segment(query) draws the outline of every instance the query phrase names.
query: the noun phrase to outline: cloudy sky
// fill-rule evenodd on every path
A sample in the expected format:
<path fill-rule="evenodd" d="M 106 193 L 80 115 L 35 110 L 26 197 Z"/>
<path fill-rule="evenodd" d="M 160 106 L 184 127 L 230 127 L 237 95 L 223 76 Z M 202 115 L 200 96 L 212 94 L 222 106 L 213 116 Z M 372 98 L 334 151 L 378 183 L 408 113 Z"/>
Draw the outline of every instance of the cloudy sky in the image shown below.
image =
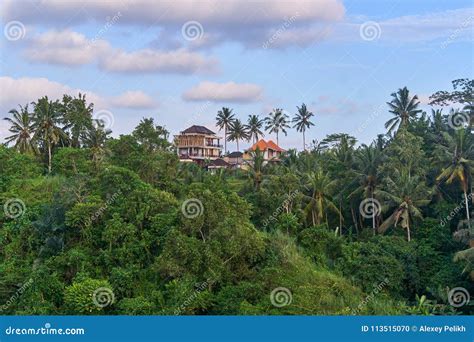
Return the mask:
<path fill-rule="evenodd" d="M 214 130 L 215 113 L 223 106 L 231 107 L 239 119 L 246 120 L 249 114 L 266 115 L 273 108 L 282 108 L 291 116 L 303 102 L 315 113 L 314 126 L 308 134 L 309 139 L 321 139 L 329 133 L 344 132 L 354 135 L 362 142 L 369 142 L 379 133 L 385 131 L 383 124 L 390 117 L 385 103 L 398 88 L 406 86 L 426 104 L 429 95 L 438 90 L 451 89 L 451 80 L 467 77 L 472 78 L 474 73 L 474 12 L 471 1 L 445 0 L 410 1 L 406 0 L 365 0 L 353 1 L 331 0 L 252 1 L 236 0 L 176 0 L 172 1 L 130 0 L 100 1 L 30 0 L 18 1 L 0 1 L 0 13 L 2 27 L 0 65 L 0 108 L 2 117 L 19 104 L 25 104 L 45 95 L 55 99 L 66 93 L 73 95 L 82 92 L 95 104 L 96 116 L 106 115 L 113 118 L 110 123 L 115 136 L 130 132 L 143 117 L 153 117 L 158 124 L 165 125 L 173 135 L 193 124 L 205 125 Z M 292 129 L 287 136 L 280 139 L 283 148 L 301 147 L 301 136 Z M 6 121 L 0 121 L 0 140 L 8 134 Z"/>

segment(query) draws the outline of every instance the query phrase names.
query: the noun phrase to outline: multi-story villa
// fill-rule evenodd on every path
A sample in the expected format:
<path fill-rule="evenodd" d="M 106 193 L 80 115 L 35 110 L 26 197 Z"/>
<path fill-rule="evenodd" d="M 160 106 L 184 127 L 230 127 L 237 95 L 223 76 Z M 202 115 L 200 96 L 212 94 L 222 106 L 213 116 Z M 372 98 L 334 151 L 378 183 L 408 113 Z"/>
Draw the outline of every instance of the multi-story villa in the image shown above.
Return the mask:
<path fill-rule="evenodd" d="M 179 135 L 175 135 L 175 142 L 177 147 L 177 151 L 181 161 L 198 162 L 196 163 L 203 164 L 205 160 L 214 160 L 220 157 L 222 148 L 219 141 L 223 138 L 217 136 L 214 132 L 203 126 L 194 125 L 179 133 Z"/>

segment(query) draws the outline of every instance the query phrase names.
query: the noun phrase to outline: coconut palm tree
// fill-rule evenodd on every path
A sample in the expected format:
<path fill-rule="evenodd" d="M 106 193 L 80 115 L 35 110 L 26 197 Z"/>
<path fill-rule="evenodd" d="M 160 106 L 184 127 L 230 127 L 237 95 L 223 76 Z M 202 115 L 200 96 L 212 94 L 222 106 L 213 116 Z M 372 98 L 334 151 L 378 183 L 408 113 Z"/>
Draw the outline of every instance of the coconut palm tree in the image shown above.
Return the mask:
<path fill-rule="evenodd" d="M 227 133 L 234 120 L 234 114 L 232 113 L 232 109 L 226 108 L 228 107 L 223 107 L 222 109 L 218 111 L 216 118 L 217 127 L 221 130 L 224 129 L 224 142 L 225 146 L 224 149 L 224 153 L 227 153 Z"/>
<path fill-rule="evenodd" d="M 332 210 L 335 214 L 341 215 L 341 213 L 334 202 L 330 194 L 335 186 L 335 180 L 331 180 L 329 176 L 321 170 L 319 170 L 310 172 L 306 175 L 307 179 L 306 187 L 310 189 L 310 195 L 305 197 L 309 199 L 309 201 L 305 209 L 306 214 L 310 217 L 313 225 L 320 225 L 326 214 L 326 224 L 327 222 L 327 211 Z"/>
<path fill-rule="evenodd" d="M 14 148 L 21 153 L 29 153 L 36 152 L 36 146 L 33 141 L 34 128 L 32 122 L 32 116 L 28 109 L 28 105 L 23 106 L 19 106 L 19 112 L 17 109 L 13 109 L 8 112 L 14 117 L 12 118 L 3 118 L 11 124 L 9 131 L 14 134 L 5 138 L 8 144 L 14 142 Z"/>
<path fill-rule="evenodd" d="M 389 112 L 395 116 L 388 120 L 385 124 L 385 128 L 387 128 L 390 135 L 394 130 L 397 130 L 402 127 L 407 127 L 412 120 L 416 117 L 418 113 L 423 112 L 418 107 L 420 103 L 417 96 L 410 97 L 408 88 L 405 87 L 390 95 L 394 98 L 389 102 L 387 103 L 390 109 Z"/>
<path fill-rule="evenodd" d="M 263 180 L 264 162 L 264 153 L 258 148 L 254 151 L 250 152 L 251 158 L 248 163 L 250 167 L 247 170 L 248 173 L 252 180 L 253 180 L 254 188 L 258 191 Z"/>
<path fill-rule="evenodd" d="M 58 126 L 62 121 L 62 116 L 59 103 L 56 101 L 54 102 L 49 100 L 47 96 L 45 96 L 34 103 L 33 127 L 35 131 L 33 138 L 36 141 L 41 141 L 48 154 L 48 172 L 51 173 L 52 151 L 52 147 L 60 141 L 65 141 L 68 139 L 67 134 Z"/>
<path fill-rule="evenodd" d="M 350 198 L 354 195 L 361 195 L 366 199 L 370 200 L 370 203 L 374 203 L 375 198 L 374 195 L 376 188 L 379 182 L 379 174 L 378 170 L 382 160 L 382 151 L 377 147 L 375 142 L 368 146 L 364 144 L 358 149 L 355 155 L 355 172 L 360 181 L 360 185 L 354 192 L 349 195 Z M 376 227 L 376 218 L 379 213 L 374 210 L 372 217 L 372 227 L 375 233 Z"/>
<path fill-rule="evenodd" d="M 86 131 L 82 133 L 81 138 L 85 146 L 91 150 L 92 155 L 92 159 L 96 168 L 100 163 L 103 159 L 107 152 L 105 145 L 109 135 L 111 134 L 111 129 L 104 129 L 104 123 L 100 120 L 94 120 L 93 125 Z"/>
<path fill-rule="evenodd" d="M 471 228 L 468 198 L 468 194 L 467 194 L 471 180 L 471 176 L 474 165 L 474 139 L 467 129 L 460 129 L 458 130 L 454 130 L 452 134 L 444 132 L 445 145 L 438 145 L 443 154 L 442 160 L 450 164 L 446 167 L 445 167 L 437 178 L 437 181 L 446 181 L 447 184 L 451 184 L 453 181 L 458 180 L 464 195 L 466 213 L 466 217 L 469 229 Z"/>
<path fill-rule="evenodd" d="M 239 119 L 235 119 L 232 123 L 229 129 L 229 141 L 236 141 L 237 143 L 237 149 L 239 152 L 239 142 L 241 139 L 245 140 L 249 140 L 249 134 L 246 128 Z"/>
<path fill-rule="evenodd" d="M 249 115 L 247 123 L 246 128 L 249 134 L 252 139 L 253 143 L 255 143 L 258 141 L 259 137 L 264 135 L 265 134 L 261 131 L 264 121 L 263 119 L 260 119 L 258 115 Z"/>
<path fill-rule="evenodd" d="M 64 117 L 65 125 L 64 130 L 70 130 L 71 136 L 71 147 L 80 147 L 80 139 L 81 135 L 91 128 L 92 122 L 93 104 L 87 104 L 85 94 L 80 93 L 76 99 L 68 95 L 63 95 Z"/>
<path fill-rule="evenodd" d="M 383 233 L 391 226 L 396 226 L 400 223 L 401 227 L 407 230 L 407 240 L 411 241 L 411 229 L 414 218 L 423 218 L 421 208 L 429 204 L 433 193 L 432 189 L 428 188 L 425 183 L 420 177 L 411 175 L 408 170 L 395 170 L 393 176 L 386 178 L 386 190 L 376 190 L 375 194 L 387 200 L 388 206 L 394 208 L 392 214 L 378 227 L 378 232 Z"/>
<path fill-rule="evenodd" d="M 305 131 L 311 127 L 309 126 L 314 126 L 314 125 L 310 120 L 314 115 L 310 110 L 309 112 L 305 104 L 303 103 L 300 108 L 297 106 L 298 113 L 295 116 L 292 121 L 294 124 L 293 128 L 296 128 L 298 132 L 302 132 L 303 138 L 303 143 L 304 151 L 306 151 L 305 136 Z"/>
<path fill-rule="evenodd" d="M 279 133 L 281 130 L 286 136 L 287 132 L 286 130 L 290 127 L 288 123 L 288 119 L 289 119 L 288 115 L 284 114 L 282 109 L 273 109 L 273 110 L 265 120 L 266 125 L 264 129 L 270 132 L 268 133 L 276 133 L 277 146 L 279 143 Z"/>

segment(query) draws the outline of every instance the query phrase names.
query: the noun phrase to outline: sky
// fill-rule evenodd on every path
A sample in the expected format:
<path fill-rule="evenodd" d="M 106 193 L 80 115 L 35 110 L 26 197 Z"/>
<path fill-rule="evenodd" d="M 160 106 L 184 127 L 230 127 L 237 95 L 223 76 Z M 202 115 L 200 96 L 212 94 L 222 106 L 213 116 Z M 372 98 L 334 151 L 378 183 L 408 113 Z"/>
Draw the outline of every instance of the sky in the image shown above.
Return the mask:
<path fill-rule="evenodd" d="M 451 80 L 474 77 L 474 9 L 472 1 L 444 0 L 415 1 L 397 0 L 348 1 L 336 0 L 249 1 L 237 0 L 157 0 L 75 1 L 46 0 L 22 1 L 0 0 L 0 17 L 3 33 L 0 38 L 0 117 L 8 116 L 8 111 L 47 95 L 50 99 L 61 99 L 63 94 L 85 93 L 87 100 L 94 103 L 94 118 L 102 118 L 115 136 L 130 133 L 143 117 L 153 117 L 156 124 L 163 125 L 174 135 L 192 125 L 203 125 L 217 132 L 215 121 L 217 111 L 224 106 L 232 108 L 237 118 L 245 122 L 251 113 L 265 117 L 274 108 L 282 108 L 291 118 L 303 102 L 314 115 L 314 124 L 306 135 L 307 141 L 324 139 L 327 134 L 344 132 L 355 136 L 360 143 L 369 143 L 380 133 L 385 133 L 384 123 L 391 117 L 386 104 L 391 99 L 390 94 L 405 86 L 419 97 L 423 109 L 429 111 L 428 97 L 438 90 L 451 90 Z M 281 147 L 302 149 L 302 134 L 293 129 L 279 138 Z M 8 135 L 7 121 L 0 120 L 0 141 Z M 229 143 L 229 150 L 235 149 L 235 143 Z M 266 134 L 265 138 L 275 139 L 274 135 Z"/>

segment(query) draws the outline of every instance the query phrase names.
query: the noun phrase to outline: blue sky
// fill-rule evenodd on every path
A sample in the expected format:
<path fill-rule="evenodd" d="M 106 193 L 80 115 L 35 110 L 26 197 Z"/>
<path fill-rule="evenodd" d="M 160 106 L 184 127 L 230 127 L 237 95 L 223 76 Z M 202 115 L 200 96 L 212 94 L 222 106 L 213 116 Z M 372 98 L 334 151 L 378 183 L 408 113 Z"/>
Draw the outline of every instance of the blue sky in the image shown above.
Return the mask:
<path fill-rule="evenodd" d="M 0 8 L 3 31 L 1 42 L 0 108 L 4 117 L 11 108 L 47 95 L 51 98 L 60 98 L 63 93 L 85 92 L 89 100 L 94 102 L 97 117 L 107 117 L 115 136 L 130 132 L 143 117 L 154 117 L 157 124 L 165 125 L 173 135 L 193 124 L 206 125 L 213 130 L 216 111 L 223 106 L 232 107 L 238 118 L 245 120 L 249 114 L 266 115 L 273 108 L 282 108 L 291 116 L 303 101 L 315 114 L 314 125 L 307 135 L 307 140 L 322 139 L 329 133 L 345 132 L 356 136 L 360 142 L 368 143 L 379 133 L 385 132 L 383 125 L 390 117 L 385 102 L 390 100 L 391 93 L 404 86 L 419 97 L 425 110 L 429 95 L 438 90 L 451 89 L 451 80 L 473 76 L 474 12 L 471 1 L 343 1 L 336 0 L 252 1 L 181 0 L 175 1 L 120 0 L 80 2 L 44 0 L 40 1 L 1 1 Z M 279 137 L 283 148 L 302 147 L 301 135 L 291 129 L 286 137 Z M 6 122 L 0 122 L 0 139 L 8 134 Z"/>

